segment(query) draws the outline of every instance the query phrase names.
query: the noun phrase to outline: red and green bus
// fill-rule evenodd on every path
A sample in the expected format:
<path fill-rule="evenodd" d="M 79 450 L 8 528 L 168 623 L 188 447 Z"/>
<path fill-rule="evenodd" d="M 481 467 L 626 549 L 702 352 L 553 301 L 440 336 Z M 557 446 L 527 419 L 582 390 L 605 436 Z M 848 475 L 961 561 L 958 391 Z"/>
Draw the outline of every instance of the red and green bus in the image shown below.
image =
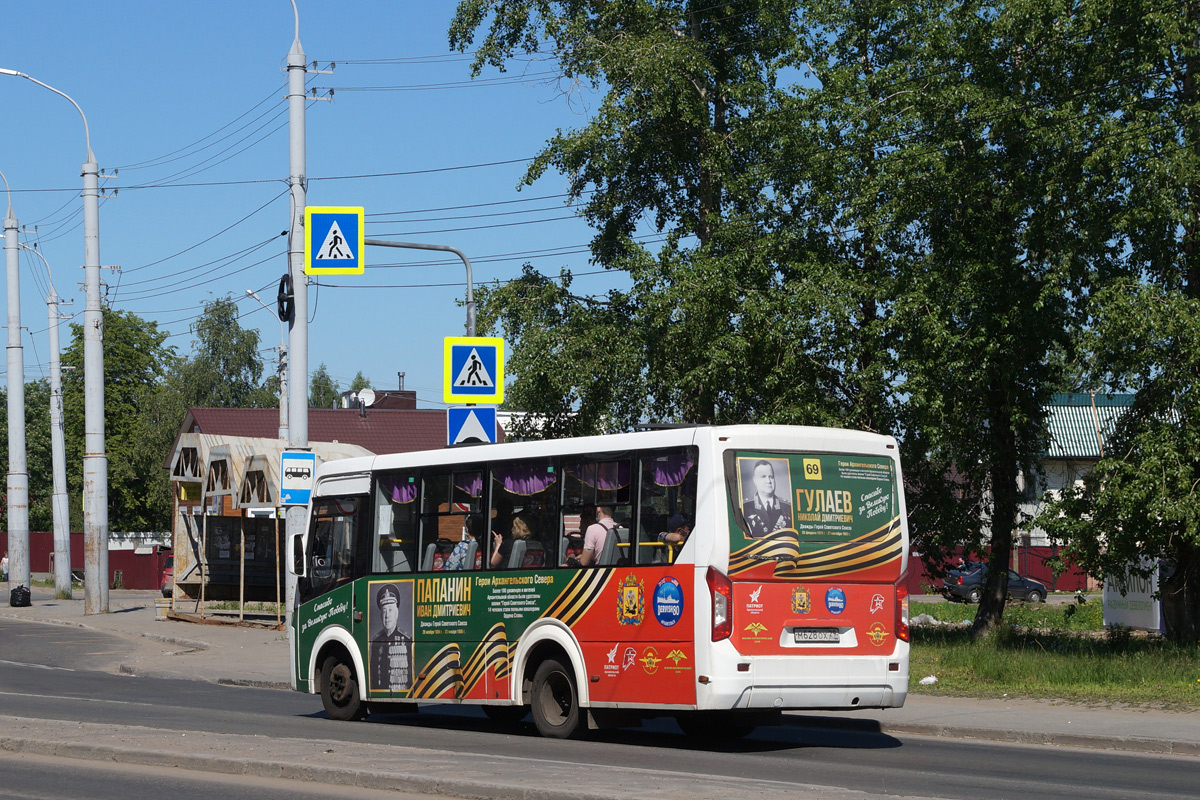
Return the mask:
<path fill-rule="evenodd" d="M 367 714 L 411 711 L 424 704 L 475 704 L 495 719 L 519 719 L 529 711 L 543 736 L 571 737 L 593 728 L 639 724 L 642 718 L 671 715 L 688 734 L 742 735 L 790 710 L 900 707 L 908 694 L 908 600 L 904 582 L 909 548 L 901 471 L 895 439 L 863 432 L 794 426 L 743 425 L 680 428 L 580 438 L 474 446 L 326 462 L 316 472 L 307 528 L 290 543 L 298 590 L 290 627 L 293 688 L 320 695 L 327 714 L 335 719 L 360 719 Z"/>

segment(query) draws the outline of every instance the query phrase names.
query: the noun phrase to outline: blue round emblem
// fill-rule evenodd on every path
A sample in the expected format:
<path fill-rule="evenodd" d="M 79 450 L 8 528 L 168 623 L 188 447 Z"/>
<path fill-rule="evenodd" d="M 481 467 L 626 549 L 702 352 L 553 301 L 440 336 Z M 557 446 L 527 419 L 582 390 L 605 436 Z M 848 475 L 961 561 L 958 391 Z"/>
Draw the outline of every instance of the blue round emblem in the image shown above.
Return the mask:
<path fill-rule="evenodd" d="M 675 578 L 667 576 L 660 580 L 655 587 L 653 595 L 653 612 L 656 619 L 663 627 L 672 627 L 679 621 L 683 614 L 684 604 L 683 592 L 680 584 Z"/>
<path fill-rule="evenodd" d="M 825 605 L 829 612 L 833 614 L 840 614 L 844 611 L 846 604 L 846 600 L 845 593 L 839 588 L 834 587 L 827 590 L 825 597 Z"/>

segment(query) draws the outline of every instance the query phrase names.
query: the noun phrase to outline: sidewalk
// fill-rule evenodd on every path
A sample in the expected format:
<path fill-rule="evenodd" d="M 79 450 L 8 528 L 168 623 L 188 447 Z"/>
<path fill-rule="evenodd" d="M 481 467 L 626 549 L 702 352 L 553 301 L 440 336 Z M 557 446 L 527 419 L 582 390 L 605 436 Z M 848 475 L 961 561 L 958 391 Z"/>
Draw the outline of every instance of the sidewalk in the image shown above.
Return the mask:
<path fill-rule="evenodd" d="M 855 712 L 808 712 L 789 715 L 794 724 L 815 727 L 1017 743 L 1200 756 L 1200 714 L 1151 710 L 1101 708 L 1039 700 L 954 698 L 910 694 L 904 708 Z M 81 591 L 74 600 L 53 600 L 46 589 L 35 589 L 32 607 L 9 608 L 7 584 L 0 583 L 0 617 L 79 626 L 120 635 L 132 644 L 119 669 L 124 674 L 176 678 L 284 689 L 290 686 L 286 632 L 267 628 L 200 624 L 155 618 L 155 601 L 162 598 L 154 591 L 110 591 L 110 614 L 84 616 Z M 195 601 L 177 607 L 190 613 Z"/>

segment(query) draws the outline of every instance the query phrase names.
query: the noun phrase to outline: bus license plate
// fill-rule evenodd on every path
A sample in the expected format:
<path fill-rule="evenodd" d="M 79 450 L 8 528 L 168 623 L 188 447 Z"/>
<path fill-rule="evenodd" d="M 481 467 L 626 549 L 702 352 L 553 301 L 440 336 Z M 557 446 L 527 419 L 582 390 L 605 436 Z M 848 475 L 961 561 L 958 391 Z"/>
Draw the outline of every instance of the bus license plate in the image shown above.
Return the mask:
<path fill-rule="evenodd" d="M 838 628 L 798 628 L 794 630 L 794 641 L 797 643 L 836 643 L 840 642 L 840 633 Z"/>

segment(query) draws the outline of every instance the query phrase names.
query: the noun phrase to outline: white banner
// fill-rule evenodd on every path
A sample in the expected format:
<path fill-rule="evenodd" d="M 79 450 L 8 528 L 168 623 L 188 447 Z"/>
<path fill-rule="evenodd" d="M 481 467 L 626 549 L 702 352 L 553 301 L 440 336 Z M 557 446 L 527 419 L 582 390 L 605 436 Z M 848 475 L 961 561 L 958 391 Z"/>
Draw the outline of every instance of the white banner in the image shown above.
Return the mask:
<path fill-rule="evenodd" d="M 1103 602 L 1103 621 L 1105 626 L 1118 625 L 1132 628 L 1156 631 L 1161 630 L 1161 600 L 1155 597 L 1158 591 L 1158 572 L 1157 559 L 1142 558 L 1140 567 L 1152 570 L 1147 578 L 1131 573 L 1132 561 L 1127 570 L 1126 590 L 1123 595 L 1117 588 L 1114 581 L 1105 581 L 1102 594 Z"/>

